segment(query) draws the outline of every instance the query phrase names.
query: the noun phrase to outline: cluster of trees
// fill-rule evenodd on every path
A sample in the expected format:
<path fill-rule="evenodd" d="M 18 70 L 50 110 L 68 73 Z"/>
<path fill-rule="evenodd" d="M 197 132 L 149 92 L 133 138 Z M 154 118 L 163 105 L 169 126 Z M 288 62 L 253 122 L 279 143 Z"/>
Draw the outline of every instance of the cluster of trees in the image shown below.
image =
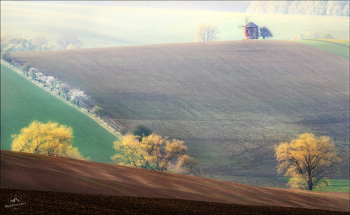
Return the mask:
<path fill-rule="evenodd" d="M 187 151 L 187 146 L 185 146 L 183 141 L 175 140 L 168 140 L 168 137 L 163 137 L 159 135 L 153 134 L 151 130 L 142 125 L 136 125 L 130 130 L 130 134 L 126 135 L 123 141 L 118 141 L 114 142 L 114 149 L 119 153 L 111 157 L 112 161 L 118 164 L 140 168 L 149 169 L 160 171 L 164 171 L 168 170 L 171 160 L 177 159 L 177 163 L 176 167 L 179 172 L 186 174 L 197 173 L 198 171 L 198 161 L 184 153 Z"/>
<path fill-rule="evenodd" d="M 1 33 L 1 53 L 6 51 L 10 52 L 25 51 L 35 51 L 46 50 L 69 49 L 75 49 L 82 48 L 83 42 L 78 38 L 76 34 L 71 33 L 67 33 L 57 38 L 55 45 L 49 43 L 48 39 L 43 36 L 31 37 L 27 38 L 15 36 L 13 37 L 8 37 L 5 33 Z"/>
<path fill-rule="evenodd" d="M 262 13 L 285 14 L 293 14 L 314 15 L 340 16 L 349 16 L 349 1 L 252 1 L 246 11 L 248 13 Z"/>
<path fill-rule="evenodd" d="M 50 76 L 46 76 L 42 73 L 36 68 L 34 68 L 28 61 L 22 68 L 22 72 L 27 76 L 38 82 L 43 84 L 44 87 L 50 87 L 51 90 L 55 90 L 58 94 L 71 101 L 79 106 L 81 102 L 87 101 L 90 97 L 85 94 L 82 90 L 76 88 L 72 89 L 70 87 L 67 83 L 62 83 L 64 82 L 58 81 L 56 77 Z M 2 53 L 1 58 L 6 61 L 12 65 L 14 62 L 9 52 L 6 52 Z"/>
<path fill-rule="evenodd" d="M 44 37 L 40 36 L 32 38 L 26 38 L 15 36 L 16 37 L 11 37 L 3 36 L 2 34 L 1 41 L 1 51 L 15 52 L 18 51 L 29 51 L 46 50 L 50 50 L 55 49 L 55 46 L 51 45 L 48 44 L 48 40 Z"/>
<path fill-rule="evenodd" d="M 335 168 L 341 161 L 341 159 L 337 157 L 334 144 L 330 142 L 330 138 L 328 137 L 322 136 L 318 138 L 313 134 L 308 133 L 304 133 L 297 139 L 292 140 L 290 143 L 284 142 L 280 143 L 280 145 L 275 147 L 275 151 L 278 164 L 278 173 L 280 174 L 284 173 L 284 176 L 290 177 L 288 184 L 291 188 L 296 188 L 304 190 L 312 190 L 319 187 L 325 186 L 329 186 L 328 176 L 332 174 L 337 169 Z"/>
<path fill-rule="evenodd" d="M 81 102 L 83 102 L 89 99 L 90 97 L 85 94 L 82 90 L 76 88 L 72 89 L 70 87 L 67 83 L 63 83 L 52 76 L 46 76 L 42 73 L 36 68 L 33 67 L 30 63 L 26 63 L 22 68 L 22 72 L 33 79 L 33 80 L 37 81 L 45 86 L 50 87 L 51 90 L 56 90 L 57 93 L 67 99 L 71 101 L 79 106 Z"/>
<path fill-rule="evenodd" d="M 66 126 L 51 122 L 45 123 L 34 121 L 27 127 L 21 129 L 20 134 L 16 135 L 12 135 L 13 141 L 11 150 L 15 151 L 31 153 L 46 155 L 55 156 L 65 157 L 77 159 L 89 159 L 84 157 L 79 153 L 78 148 L 72 146 L 73 138 L 73 133 L 71 128 Z"/>
<path fill-rule="evenodd" d="M 332 35 L 330 33 L 326 32 L 325 32 L 322 34 L 320 34 L 316 29 L 316 31 L 309 33 L 304 33 L 297 35 L 292 38 L 292 40 L 311 39 L 334 39 Z"/>
<path fill-rule="evenodd" d="M 87 96 L 84 92 L 77 88 L 71 89 L 69 84 L 65 83 L 63 83 L 59 81 L 54 87 L 58 94 L 60 95 L 68 100 L 72 101 L 73 103 L 78 105 L 79 107 L 80 105 L 80 103 L 86 101 L 91 97 L 89 96 Z M 45 83 L 47 83 L 46 81 Z"/>
<path fill-rule="evenodd" d="M 195 36 L 196 42 L 208 42 L 216 40 L 220 38 L 216 35 L 219 33 L 220 33 L 217 27 L 212 25 L 213 24 L 207 24 L 203 23 L 203 24 L 198 25 L 197 32 L 196 30 Z M 269 29 L 265 26 L 264 25 L 261 29 L 260 27 L 260 36 L 264 38 L 262 39 L 273 37 L 273 35 Z"/>

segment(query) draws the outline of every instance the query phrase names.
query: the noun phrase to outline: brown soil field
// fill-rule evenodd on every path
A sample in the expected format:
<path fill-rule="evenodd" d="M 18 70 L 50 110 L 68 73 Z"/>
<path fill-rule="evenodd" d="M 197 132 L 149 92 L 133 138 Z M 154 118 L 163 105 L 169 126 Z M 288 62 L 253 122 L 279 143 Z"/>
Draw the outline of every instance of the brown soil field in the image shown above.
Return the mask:
<path fill-rule="evenodd" d="M 28 199 L 28 212 L 41 207 L 45 212 L 66 211 L 75 210 L 85 214 L 96 213 L 100 210 L 105 210 L 110 213 L 120 210 L 132 210 L 125 214 L 135 214 L 148 211 L 149 214 L 171 214 L 172 211 L 191 214 L 200 213 L 207 210 L 207 215 L 212 209 L 214 213 L 230 214 L 225 211 L 241 210 L 246 211 L 251 207 L 258 211 L 273 210 L 269 207 L 258 208 L 251 206 L 273 206 L 295 208 L 301 208 L 349 212 L 349 197 L 335 197 L 326 193 L 319 194 L 297 192 L 289 190 L 266 188 L 179 174 L 140 169 L 102 163 L 24 153 L 1 150 L 1 203 L 5 204 L 10 195 L 18 195 L 24 202 Z M 284 214 L 283 210 L 291 210 L 293 209 L 274 208 L 276 214 Z M 66 193 L 95 194 L 99 195 L 71 195 Z M 31 190 L 42 191 L 51 191 L 56 193 L 38 192 L 26 192 Z M 304 212 L 295 210 L 292 214 L 307 214 Z M 127 197 L 148 197 L 146 198 L 125 198 Z M 114 205 L 110 202 L 122 202 Z M 31 201 L 36 206 L 29 206 Z M 127 205 L 120 208 L 116 205 Z M 226 203 L 220 205 L 212 203 Z M 156 211 L 149 212 L 150 208 Z"/>
<path fill-rule="evenodd" d="M 189 149 L 187 154 L 198 160 L 205 177 L 267 187 L 284 187 L 286 182 L 278 178 L 276 171 L 276 161 L 273 147 L 281 142 L 289 142 L 305 132 L 329 136 L 336 145 L 339 156 L 343 161 L 335 178 L 342 179 L 349 178 L 349 72 L 349 60 L 335 54 L 302 44 L 289 41 L 267 40 L 252 40 L 248 41 L 236 41 L 150 45 L 72 50 L 24 52 L 10 53 L 19 64 L 30 62 L 46 75 L 52 75 L 60 80 L 85 91 L 92 98 L 87 102 L 91 106 L 98 105 L 106 110 L 109 118 L 128 128 L 137 123 L 143 124 L 152 129 L 154 133 L 182 140 Z"/>

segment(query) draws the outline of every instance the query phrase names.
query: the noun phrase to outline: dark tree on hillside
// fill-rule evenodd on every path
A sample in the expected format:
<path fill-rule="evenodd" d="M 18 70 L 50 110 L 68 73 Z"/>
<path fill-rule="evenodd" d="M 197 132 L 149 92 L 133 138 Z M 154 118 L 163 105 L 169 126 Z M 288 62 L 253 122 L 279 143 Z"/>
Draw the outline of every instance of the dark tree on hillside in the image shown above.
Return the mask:
<path fill-rule="evenodd" d="M 23 73 L 26 73 L 27 77 L 28 75 L 29 70 L 32 66 L 33 67 L 31 63 L 29 62 L 28 62 L 25 64 L 24 65 L 22 68 Z"/>
<path fill-rule="evenodd" d="M 1 59 L 2 59 L 7 62 L 11 63 L 13 59 L 12 58 L 10 54 L 10 52 L 6 51 L 2 53 L 1 54 Z"/>
<path fill-rule="evenodd" d="M 130 129 L 130 134 L 131 134 L 135 135 L 140 136 L 139 141 L 141 141 L 143 136 L 148 137 L 151 133 L 152 135 L 152 130 L 143 125 L 139 124 L 135 125 Z"/>
<path fill-rule="evenodd" d="M 269 29 L 265 26 L 264 25 L 261 29 L 260 27 L 260 36 L 263 37 L 264 40 L 266 36 L 268 39 L 269 37 L 273 37 L 273 35 Z"/>

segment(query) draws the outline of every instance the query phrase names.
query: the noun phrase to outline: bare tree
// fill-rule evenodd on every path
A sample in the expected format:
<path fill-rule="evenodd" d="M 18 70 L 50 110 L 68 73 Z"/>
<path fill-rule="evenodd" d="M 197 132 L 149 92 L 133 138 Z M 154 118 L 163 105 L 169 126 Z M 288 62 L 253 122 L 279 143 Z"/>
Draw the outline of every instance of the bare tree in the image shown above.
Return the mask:
<path fill-rule="evenodd" d="M 79 39 L 78 38 L 76 34 L 71 33 L 67 33 L 57 39 L 56 42 L 58 50 L 59 49 L 67 49 L 67 47 L 74 48 L 81 48 L 83 46 L 83 42 Z"/>
<path fill-rule="evenodd" d="M 207 24 L 203 23 L 203 24 L 198 25 L 198 28 L 196 32 L 196 41 L 201 42 L 205 42 L 214 41 L 217 39 L 219 39 L 219 37 L 215 36 L 219 33 L 220 33 L 217 27 L 210 24 L 211 23 Z"/>

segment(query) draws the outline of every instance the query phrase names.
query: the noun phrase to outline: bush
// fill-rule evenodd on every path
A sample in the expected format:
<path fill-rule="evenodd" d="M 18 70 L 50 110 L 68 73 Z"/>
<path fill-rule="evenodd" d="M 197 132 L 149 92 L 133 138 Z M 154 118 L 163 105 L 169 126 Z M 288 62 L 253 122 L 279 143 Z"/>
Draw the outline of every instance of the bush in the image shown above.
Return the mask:
<path fill-rule="evenodd" d="M 133 126 L 130 130 L 130 134 L 137 136 L 140 136 L 139 141 L 141 141 L 143 136 L 148 137 L 151 133 L 152 135 L 152 130 L 143 125 L 139 124 L 137 124 Z"/>
<path fill-rule="evenodd" d="M 25 64 L 24 65 L 22 68 L 23 73 L 24 73 L 28 76 L 29 69 L 34 66 L 30 65 L 32 64 L 28 62 Z"/>
<path fill-rule="evenodd" d="M 7 62 L 11 63 L 13 59 L 11 58 L 13 57 L 11 57 L 9 52 L 5 51 L 6 52 L 1 53 L 1 59 L 2 59 Z"/>
<path fill-rule="evenodd" d="M 330 33 L 327 32 L 321 35 L 321 39 L 334 39 Z"/>
<path fill-rule="evenodd" d="M 128 129 L 124 127 L 120 129 L 120 132 L 123 136 L 124 135 L 128 132 Z"/>

